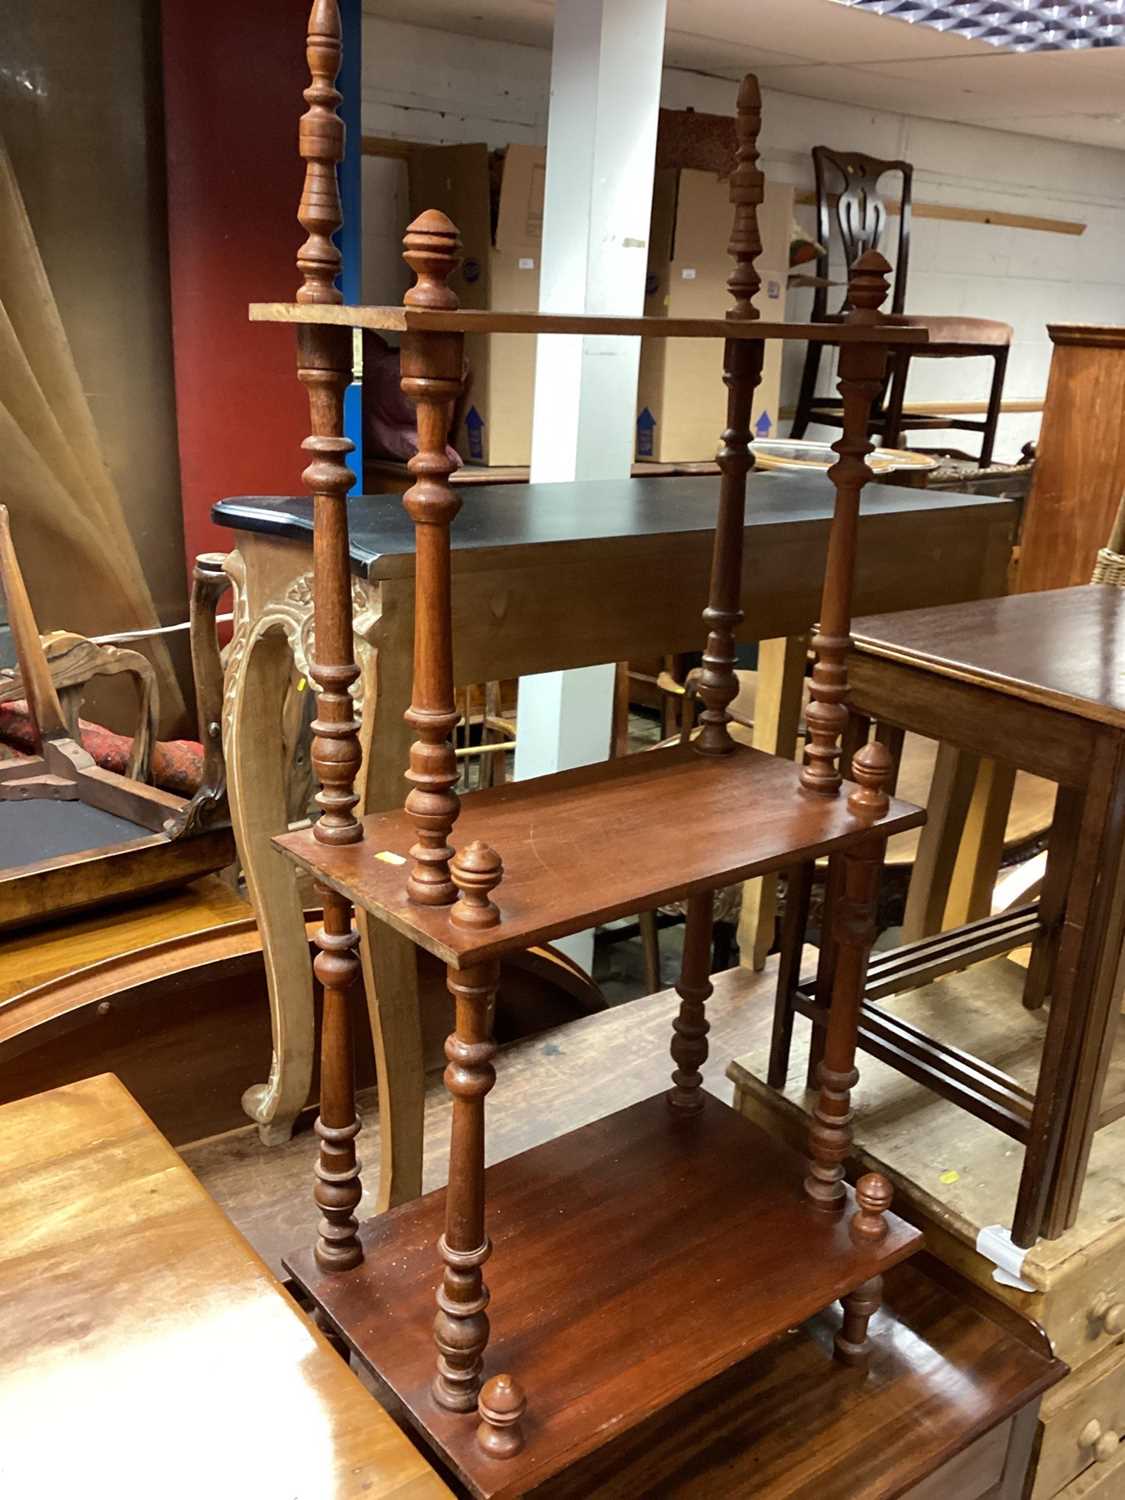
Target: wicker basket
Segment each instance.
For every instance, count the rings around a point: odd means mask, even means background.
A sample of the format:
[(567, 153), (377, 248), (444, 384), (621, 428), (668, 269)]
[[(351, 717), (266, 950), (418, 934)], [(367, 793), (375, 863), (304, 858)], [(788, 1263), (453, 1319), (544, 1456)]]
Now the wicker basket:
[(1103, 547), (1098, 552), (1091, 578), (1091, 583), (1125, 587), (1125, 555)]

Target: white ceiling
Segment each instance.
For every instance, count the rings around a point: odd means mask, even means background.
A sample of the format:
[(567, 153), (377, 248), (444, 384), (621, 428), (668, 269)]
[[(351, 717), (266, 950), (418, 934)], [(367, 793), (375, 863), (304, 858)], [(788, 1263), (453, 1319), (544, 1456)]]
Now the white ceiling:
[[(1021, 54), (821, 0), (668, 0), (665, 64), (734, 79), (753, 69), (764, 87), (800, 95), (831, 99), (926, 117), (972, 123), (1061, 140), (1125, 149), (1125, 47)], [(554, 0), (413, 0), (405, 17), (401, 0), (362, 0), (366, 13), (477, 37), (550, 47)]]

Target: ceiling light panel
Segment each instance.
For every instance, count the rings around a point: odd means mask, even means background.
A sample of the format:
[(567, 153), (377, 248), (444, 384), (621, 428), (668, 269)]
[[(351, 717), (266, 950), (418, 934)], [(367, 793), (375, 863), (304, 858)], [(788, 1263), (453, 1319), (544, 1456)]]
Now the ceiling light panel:
[(1087, 49), (1122, 45), (1125, 40), (1125, 0), (946, 0), (939, 5), (930, 0), (834, 0), (840, 4), (1017, 52)]

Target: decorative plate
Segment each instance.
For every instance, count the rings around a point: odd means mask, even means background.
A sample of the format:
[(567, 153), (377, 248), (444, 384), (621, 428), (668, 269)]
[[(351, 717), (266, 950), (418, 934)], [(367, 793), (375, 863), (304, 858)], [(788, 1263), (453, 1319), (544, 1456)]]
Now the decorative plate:
[[(759, 439), (751, 442), (757, 468), (767, 469), (827, 470), (835, 461), (837, 456), (827, 442), (786, 439)], [(938, 461), (933, 456), (909, 451), (877, 447), (868, 457), (868, 464), (874, 473), (886, 473), (898, 470), (930, 470), (936, 467)]]

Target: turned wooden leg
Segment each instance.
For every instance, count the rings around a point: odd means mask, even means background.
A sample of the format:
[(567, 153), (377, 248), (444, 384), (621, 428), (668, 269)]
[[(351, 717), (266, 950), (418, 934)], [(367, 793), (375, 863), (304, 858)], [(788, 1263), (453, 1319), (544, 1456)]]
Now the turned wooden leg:
[[(824, 1032), (824, 1053), (818, 1069), (819, 1094), (809, 1135), (810, 1164), (804, 1190), (812, 1205), (827, 1212), (840, 1212), (846, 1200), (844, 1163), (851, 1149), (851, 1092), (859, 1078), (854, 1062), (869, 954), (874, 940), (878, 886), (886, 839), (873, 832), (841, 855), (838, 884), (833, 893), (831, 930), (823, 935), (832, 945), (834, 965), (831, 1003)], [(863, 816), (880, 817), (889, 804), (884, 788), (893, 769), (887, 749), (877, 741), (862, 747), (853, 761), (852, 773), (859, 785), (849, 798), (849, 810)]]
[(484, 1179), (484, 1103), (496, 1077), (491, 1061), (496, 1049), (490, 1035), (490, 1006), (499, 981), (499, 962), (449, 972), (448, 986), (455, 1000), (455, 1029), (446, 1042), (445, 1084), (453, 1098), (449, 1176), (444, 1233), (438, 1247), (446, 1268), (438, 1291), (434, 1335), (438, 1351), (437, 1372), (432, 1389), (436, 1403), (451, 1411), (474, 1412), (481, 1383), (482, 1358), (489, 1338), (488, 1293), (481, 1270), (492, 1249), (485, 1228)]
[(345, 1271), (361, 1263), (364, 1254), (356, 1236), (357, 1222), (355, 1215), (362, 1193), (355, 1141), (361, 1126), (355, 1110), (353, 1045), (348, 995), (359, 974), (358, 937), (353, 927), (351, 904), (330, 889), (319, 888), (324, 904), (324, 923), (315, 940), (319, 951), (313, 969), (324, 990), (321, 1048), (320, 1112), (314, 1129), (321, 1140), (314, 1196), (322, 1214), (315, 1254), (318, 1265), (325, 1271)]
[(868, 1334), (868, 1327), (871, 1317), (879, 1310), (882, 1300), (882, 1277), (876, 1276), (840, 1300), (844, 1310), (843, 1323), (834, 1340), (834, 1357), (840, 1362), (851, 1367), (864, 1367), (869, 1361), (872, 1349)]
[(701, 1070), (708, 1054), (707, 1036), (709, 1029), (704, 1007), (713, 990), (709, 977), (713, 905), (713, 893), (709, 891), (689, 897), (687, 912), (681, 972), (676, 989), (682, 1001), (673, 1024), (672, 1058), (677, 1065), (672, 1075), (674, 1086), (667, 1096), (671, 1107), (687, 1112), (695, 1112), (703, 1107)]
[[(499, 982), (499, 960), (459, 969), (449, 968), (447, 984), (455, 1003), (455, 1028), (444, 1045), (448, 1063), (443, 1077), (453, 1102), (445, 1226), (438, 1248), (446, 1267), (437, 1298), (434, 1335), (438, 1351), (437, 1371), (432, 1388), (434, 1399), (445, 1409), (460, 1412), (475, 1411), (481, 1382), (482, 1360), (489, 1336), (488, 1293), (481, 1271), (492, 1250), (485, 1228), (484, 1163), (485, 1098), (496, 1080), (492, 1061), (496, 1048), (491, 1036), (492, 1005)], [(449, 916), (452, 924), (471, 930), (497, 926), (501, 914), (489, 896), (503, 876), (500, 858), (488, 845), (475, 840), (453, 858), (450, 875), (460, 895)]]

